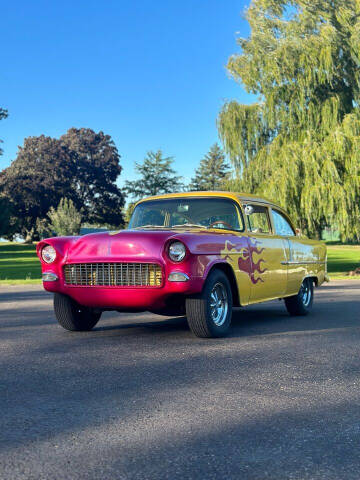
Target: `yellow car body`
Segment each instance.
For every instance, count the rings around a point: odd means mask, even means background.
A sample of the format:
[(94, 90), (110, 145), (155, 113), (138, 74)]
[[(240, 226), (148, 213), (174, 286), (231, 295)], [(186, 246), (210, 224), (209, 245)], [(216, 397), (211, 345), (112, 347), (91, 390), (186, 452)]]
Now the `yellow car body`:
[[(322, 242), (310, 239), (298, 232), (284, 209), (267, 199), (252, 194), (214, 191), (205, 192), (185, 192), (152, 196), (140, 201), (136, 205), (149, 201), (182, 198), (209, 198), (214, 197), (227, 198), (233, 201), (238, 207), (238, 214), (242, 217), (244, 225), (244, 232), (236, 232), (224, 228), (220, 231), (223, 237), (227, 234), (231, 237), (225, 241), (220, 255), (231, 266), (236, 280), (240, 305), (244, 306), (278, 298), (290, 297), (297, 294), (305, 278), (311, 278), (316, 286), (320, 286), (324, 281), (328, 281), (326, 245)], [(245, 210), (248, 205), (263, 207), (267, 212), (269, 224), (269, 232), (255, 232), (251, 230)], [(286, 235), (276, 230), (275, 212), (281, 214), (291, 227), (292, 233)], [(249, 255), (252, 267), (250, 274), (239, 267), (242, 257), (245, 261)], [(248, 239), (248, 247), (243, 247), (240, 238)], [(213, 229), (213, 234), (218, 234), (220, 229)], [(207, 229), (209, 235), (212, 229)]]

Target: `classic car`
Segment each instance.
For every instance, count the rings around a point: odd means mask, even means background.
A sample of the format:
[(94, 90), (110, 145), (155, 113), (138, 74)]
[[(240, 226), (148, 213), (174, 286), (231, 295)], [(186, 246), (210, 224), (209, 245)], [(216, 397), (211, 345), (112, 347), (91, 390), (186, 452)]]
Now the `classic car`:
[(291, 315), (307, 315), (313, 304), (314, 286), (320, 286), (327, 278), (325, 244), (299, 235), (286, 212), (271, 201), (248, 194), (223, 192), (193, 192), (153, 196), (137, 203), (127, 229), (116, 232), (104, 232), (75, 237), (58, 237), (46, 239), (38, 243), (37, 250), (42, 266), (43, 288), (54, 293), (54, 309), (57, 320), (65, 329), (75, 331), (90, 330), (97, 324), (103, 311), (112, 310), (123, 312), (148, 311), (166, 316), (186, 315), (191, 331), (199, 337), (218, 337), (226, 334), (230, 326), (233, 306), (244, 306), (274, 299), (284, 299), (286, 308)]

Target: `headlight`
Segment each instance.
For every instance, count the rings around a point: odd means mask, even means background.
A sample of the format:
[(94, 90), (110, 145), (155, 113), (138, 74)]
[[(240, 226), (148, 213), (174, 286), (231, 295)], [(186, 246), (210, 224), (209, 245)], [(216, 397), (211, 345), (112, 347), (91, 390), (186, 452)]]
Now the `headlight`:
[(48, 245), (41, 250), (41, 255), (43, 260), (47, 263), (51, 263), (55, 260), (56, 256), (56, 251), (52, 246)]
[(184, 244), (178, 241), (174, 241), (176, 242), (171, 243), (169, 247), (168, 254), (171, 260), (175, 262), (181, 262), (184, 258), (186, 253), (186, 249)]

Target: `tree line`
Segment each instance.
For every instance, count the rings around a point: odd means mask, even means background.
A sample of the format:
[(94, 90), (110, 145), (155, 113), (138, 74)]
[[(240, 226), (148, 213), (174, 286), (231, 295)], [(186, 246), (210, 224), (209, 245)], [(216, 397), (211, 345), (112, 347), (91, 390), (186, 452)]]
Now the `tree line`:
[[(109, 135), (86, 128), (72, 128), (58, 139), (44, 136), (26, 138), (15, 159), (9, 167), (0, 172), (0, 236), (11, 239), (18, 235), (29, 242), (55, 234), (78, 234), (83, 223), (111, 228), (122, 228), (128, 221), (135, 202), (146, 196), (185, 190), (219, 189), (228, 177), (228, 169), (224, 153), (216, 143), (201, 162), (190, 185), (186, 186), (173, 167), (174, 158), (165, 156), (161, 150), (148, 153), (143, 162), (134, 164), (139, 179), (132, 181), (126, 181), (123, 189), (116, 184), (122, 171), (118, 149)], [(126, 196), (130, 201), (128, 208), (124, 209)]]

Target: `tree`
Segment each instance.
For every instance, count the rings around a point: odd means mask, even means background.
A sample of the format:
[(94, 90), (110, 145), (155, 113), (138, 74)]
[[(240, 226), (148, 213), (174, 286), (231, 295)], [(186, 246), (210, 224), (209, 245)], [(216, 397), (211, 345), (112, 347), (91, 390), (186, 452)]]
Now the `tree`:
[(120, 156), (116, 147), (110, 136), (105, 134), (101, 131), (97, 133), (90, 129), (86, 128), (77, 129), (72, 127), (67, 133), (60, 138), (60, 143), (68, 148), (74, 154), (76, 169), (74, 181), (74, 186), (78, 200), (75, 202), (78, 208), (82, 208), (84, 217), (88, 223), (107, 224), (116, 227), (123, 225), (122, 209), (124, 205), (124, 196), (116, 182), (122, 170), (119, 162)]
[(9, 228), (10, 222), (10, 212), (9, 203), (6, 198), (1, 198), (0, 196), (0, 237), (6, 234), (7, 234)]
[(193, 191), (220, 190), (228, 178), (230, 173), (229, 168), (225, 160), (225, 156), (219, 145), (216, 142), (210, 149), (210, 150), (200, 162), (199, 168), (195, 170), (195, 175), (190, 182), (189, 189)]
[(253, 0), (246, 14), (252, 30), (249, 39), (239, 39), (241, 53), (231, 57), (228, 63), (228, 70), (235, 79), (243, 84), (248, 92), (259, 94), (259, 103), (244, 106), (232, 100), (224, 105), (218, 119), (219, 133), (232, 162), (237, 169), (238, 179), (232, 186), (270, 197), (286, 207), (299, 226), (311, 234), (319, 234), (325, 224), (336, 224), (342, 233), (342, 239), (354, 240), (360, 238), (360, 113), (359, 109), (360, 91), (360, 3), (356, 0)]
[(127, 206), (125, 210), (124, 215), (125, 226), (127, 227), (129, 223), (135, 207), (136, 203), (137, 202), (130, 202)]
[(163, 157), (162, 151), (158, 150), (157, 152), (149, 151), (142, 164), (135, 163), (135, 169), (140, 176), (139, 180), (131, 181), (126, 181), (125, 188), (129, 195), (134, 198), (140, 198), (165, 193), (169, 193), (181, 190), (183, 186), (181, 182), (181, 177), (176, 175), (175, 171), (172, 167), (173, 161), (174, 161), (172, 157)]
[(51, 206), (57, 205), (63, 196), (71, 197), (76, 195), (73, 188), (73, 181), (76, 171), (73, 155), (66, 146), (61, 144), (58, 140), (43, 135), (39, 137), (30, 137), (24, 140), (24, 147), (20, 147), (16, 160), (6, 169), (0, 173), (0, 191), (2, 195), (9, 199), (14, 217), (17, 225), (17, 232), (24, 237), (26, 242), (32, 242), (36, 237), (36, 220), (45, 218)]
[(14, 219), (12, 210), (11, 205), (8, 199), (4, 197), (0, 196), (0, 237), (3, 237), (12, 240), (16, 232), (16, 223), (14, 223)]
[(57, 208), (51, 207), (48, 213), (48, 216), (50, 220), (49, 226), (58, 236), (78, 235), (80, 232), (82, 217), (80, 212), (76, 208), (72, 200), (66, 198), (62, 198)]
[(51, 207), (56, 207), (64, 196), (72, 201), (77, 209), (82, 210), (85, 219), (89, 222), (106, 224), (117, 227), (123, 224), (122, 210), (125, 198), (115, 182), (121, 170), (117, 150), (110, 137), (100, 132), (98, 134), (88, 129), (70, 129), (60, 140), (43, 136), (24, 139), (24, 146), (19, 148), (17, 157), (8, 168), (0, 173), (0, 194), (6, 197), (10, 200), (18, 228), (17, 232), (29, 242), (39, 237), (37, 226), (43, 231), (43, 221)]
[[(7, 118), (8, 114), (7, 110), (3, 109), (4, 108), (0, 108), (0, 120)], [(2, 148), (0, 148), (0, 156), (1, 156), (3, 152)], [(2, 141), (0, 138), (0, 143), (1, 145)]]

